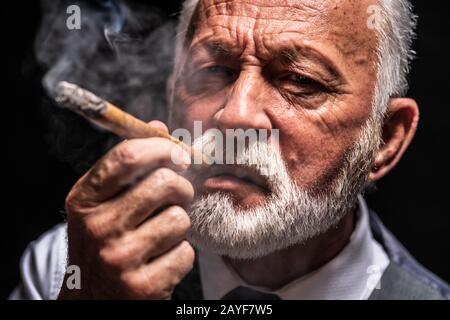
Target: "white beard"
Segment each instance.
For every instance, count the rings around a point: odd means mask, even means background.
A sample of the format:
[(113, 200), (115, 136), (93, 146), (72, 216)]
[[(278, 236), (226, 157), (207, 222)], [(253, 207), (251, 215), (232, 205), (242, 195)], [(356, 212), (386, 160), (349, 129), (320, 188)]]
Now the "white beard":
[(358, 194), (364, 189), (374, 156), (380, 142), (380, 125), (369, 120), (353, 149), (347, 155), (344, 164), (332, 183), (322, 187), (324, 191), (314, 195), (308, 190), (300, 190), (289, 175), (284, 162), (279, 152), (266, 143), (255, 143), (238, 156), (250, 167), (260, 171), (264, 164), (271, 166), (271, 175), (267, 177), (272, 192), (263, 205), (248, 209), (236, 208), (230, 194), (218, 192), (206, 195), (194, 201), (188, 213), (192, 222), (192, 227), (188, 237), (192, 244), (203, 250), (211, 251), (217, 254), (239, 259), (249, 259), (261, 257), (296, 244), (300, 244), (326, 231), (337, 224), (356, 204)]

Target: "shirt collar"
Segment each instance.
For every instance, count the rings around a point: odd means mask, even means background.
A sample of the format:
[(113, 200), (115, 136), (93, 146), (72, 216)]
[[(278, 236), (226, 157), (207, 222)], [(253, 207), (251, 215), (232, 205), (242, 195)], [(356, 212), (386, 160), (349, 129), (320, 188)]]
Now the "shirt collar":
[(229, 266), (223, 260), (219, 255), (204, 251), (198, 251), (200, 274), (203, 292), (205, 299), (217, 300), (238, 286), (244, 286), (265, 292), (277, 294), (281, 299), (288, 300), (293, 299), (297, 300), (304, 299), (335, 299), (339, 300), (346, 299), (367, 299), (389, 263), (389, 259), (379, 244), (373, 239), (369, 224), (369, 214), (367, 206), (363, 198), (358, 196), (358, 212), (355, 228), (346, 247), (334, 258), (318, 269), (289, 283), (278, 290), (272, 291), (265, 288), (257, 287), (248, 284)]

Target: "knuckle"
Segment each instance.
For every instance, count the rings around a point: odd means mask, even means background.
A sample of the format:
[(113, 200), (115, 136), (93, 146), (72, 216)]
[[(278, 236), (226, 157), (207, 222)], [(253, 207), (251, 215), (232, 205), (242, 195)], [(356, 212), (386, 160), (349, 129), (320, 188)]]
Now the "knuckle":
[(178, 175), (172, 170), (167, 168), (159, 168), (153, 173), (153, 177), (156, 181), (157, 186), (158, 185), (163, 185), (168, 188), (175, 187), (177, 183), (178, 179)]
[(191, 226), (191, 219), (183, 208), (178, 206), (173, 206), (168, 209), (167, 213), (169, 216), (171, 221), (172, 221), (181, 229), (185, 231), (189, 230)]
[(113, 153), (116, 159), (123, 165), (130, 166), (130, 167), (135, 165), (138, 161), (140, 152), (139, 153), (140, 148), (137, 148), (136, 143), (135, 141), (131, 140), (120, 143), (116, 148), (115, 147)]
[(109, 248), (102, 248), (99, 252), (99, 256), (102, 263), (106, 266), (115, 270), (121, 270), (127, 265), (129, 260), (128, 261), (129, 256), (123, 252)]
[(152, 272), (145, 271), (143, 275), (143, 280), (141, 283), (141, 291), (145, 294), (147, 298), (152, 299), (165, 299), (171, 296), (172, 293), (175, 286), (175, 284), (173, 281), (169, 281), (163, 277), (162, 278), (159, 274), (155, 274)]
[(152, 272), (142, 271), (137, 271), (123, 276), (122, 280), (127, 288), (127, 289), (132, 297), (140, 299), (164, 299), (168, 298), (172, 294), (173, 288), (172, 284), (164, 282), (158, 275), (154, 275)]
[(163, 188), (163, 189), (167, 195), (172, 195), (176, 193), (178, 188), (179, 182), (179, 177), (175, 172), (170, 169), (166, 168), (158, 168), (154, 173), (153, 179), (152, 179), (156, 188)]
[(134, 237), (130, 235), (126, 235), (117, 242), (116, 254), (120, 260), (129, 264), (135, 264), (139, 262), (141, 257), (139, 249), (141, 247), (136, 242)]
[(99, 250), (99, 258), (102, 264), (103, 264), (107, 266), (116, 266), (117, 264), (117, 260), (113, 253), (111, 249), (107, 248), (103, 248)]
[(121, 281), (126, 290), (132, 299), (141, 299), (145, 298), (145, 290), (139, 280), (135, 273), (127, 272), (128, 273), (123, 273), (121, 276)]
[(157, 186), (164, 188), (165, 194), (170, 198), (176, 198), (172, 200), (180, 200), (184, 206), (188, 202), (192, 201), (194, 197), (194, 189), (192, 185), (189, 181), (182, 177), (172, 170), (167, 168), (160, 168), (155, 171), (153, 176), (152, 183)]
[(105, 160), (101, 160), (96, 164), (95, 168), (92, 168), (89, 172), (89, 177), (87, 180), (86, 186), (90, 189), (92, 189), (88, 191), (92, 191), (96, 193), (101, 193), (101, 192), (105, 185), (105, 181), (109, 174), (110, 174), (111, 168), (111, 161), (110, 161), (106, 159)]
[(173, 288), (180, 282), (193, 267), (195, 257), (195, 253), (192, 247), (187, 243), (182, 242), (180, 245), (181, 251), (178, 251), (178, 255), (172, 259), (165, 261), (163, 268), (166, 275), (167, 275), (165, 285), (169, 288), (167, 289)]
[(99, 204), (86, 198), (85, 195), (88, 192), (81, 187), (76, 185), (72, 189), (68, 194), (65, 199), (65, 210), (68, 216), (73, 216), (71, 217), (80, 216), (78, 217), (84, 216), (88, 216), (96, 211)]
[(83, 206), (80, 202), (79, 198), (78, 197), (77, 187), (75, 186), (69, 193), (66, 197), (65, 202), (65, 206), (66, 212), (70, 215), (81, 213), (83, 210)]
[(180, 247), (180, 248), (183, 253), (184, 261), (187, 266), (190, 267), (189, 270), (191, 269), (194, 263), (195, 257), (195, 251), (188, 241), (185, 240), (181, 242)]
[(165, 295), (162, 289), (159, 288), (157, 283), (155, 283), (154, 279), (150, 278), (148, 279), (144, 279), (138, 284), (137, 288), (141, 294), (143, 294), (146, 298), (151, 299), (163, 299)]
[(98, 216), (100, 217), (94, 216), (87, 216), (84, 223), (85, 227), (85, 230), (88, 236), (89, 237), (93, 239), (101, 239), (107, 237), (111, 232), (111, 228), (110, 223), (107, 222), (105, 218)]

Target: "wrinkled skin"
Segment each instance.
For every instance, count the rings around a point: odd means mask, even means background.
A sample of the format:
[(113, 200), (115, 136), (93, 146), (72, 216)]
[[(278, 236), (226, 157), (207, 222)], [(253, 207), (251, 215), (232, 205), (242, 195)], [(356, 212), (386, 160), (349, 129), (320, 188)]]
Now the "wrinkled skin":
[[(280, 129), (280, 149), (291, 176), (300, 187), (319, 192), (335, 178), (346, 153), (353, 145), (371, 113), (376, 75), (376, 33), (366, 27), (368, 6), (376, 1), (331, 0), (327, 1), (288, 1), (268, 0), (223, 1), (201, 0), (193, 34), (180, 61), (179, 71), (173, 78), (173, 99), (170, 129), (182, 127), (192, 130), (193, 120), (202, 120), (204, 128), (231, 128)], [(175, 286), (192, 267), (193, 251), (182, 238), (189, 228), (189, 220), (184, 209), (193, 199), (193, 189), (189, 182), (179, 175), (180, 168), (169, 167), (167, 142), (152, 138), (116, 147), (74, 186), (67, 200), (69, 231), (69, 263), (78, 264), (83, 271), (83, 290), (74, 292), (63, 287), (60, 298), (167, 298)], [(253, 261), (229, 261), (247, 283), (276, 288), (322, 265), (334, 257), (347, 243), (354, 226), (354, 212), (349, 212), (337, 227), (305, 243)], [(384, 143), (378, 152), (368, 179), (377, 181), (396, 165), (413, 137), (418, 119), (418, 108), (413, 100), (404, 98), (391, 99), (383, 134)], [(262, 189), (224, 179), (199, 186), (197, 193), (225, 190), (234, 194), (237, 204), (249, 207), (263, 203), (265, 194)], [(176, 214), (164, 211), (156, 215), (161, 206), (176, 206)], [(128, 190), (126, 181), (134, 181), (138, 177), (144, 182)], [(157, 226), (151, 222), (162, 216)], [(178, 197), (167, 197), (170, 191)], [(171, 169), (157, 170), (165, 165)], [(121, 170), (121, 165), (132, 169)]]
[[(374, 57), (376, 40), (373, 32), (364, 28), (359, 32), (353, 32), (355, 23), (365, 26), (365, 9), (368, 5), (363, 2), (333, 1), (298, 1), (295, 5), (281, 7), (272, 1), (229, 2), (225, 1), (205, 1), (200, 8), (199, 26), (189, 47), (183, 74), (177, 81), (176, 91), (174, 127), (191, 127), (194, 120), (202, 120), (204, 130), (209, 128), (232, 129), (238, 128), (279, 129), (282, 154), (294, 179), (302, 187), (319, 189), (331, 179), (341, 165), (344, 155), (354, 143), (362, 126), (371, 114), (373, 88), (376, 80)], [(261, 195), (239, 199), (245, 204), (251, 201), (261, 202), (265, 196)], [(219, 44), (224, 47), (208, 53), (207, 46)], [(296, 75), (312, 78), (295, 82)], [(237, 188), (236, 195), (246, 191)], [(288, 59), (283, 53), (289, 54), (293, 59)], [(213, 65), (219, 70), (209, 71)], [(347, 14), (353, 19), (344, 19)]]

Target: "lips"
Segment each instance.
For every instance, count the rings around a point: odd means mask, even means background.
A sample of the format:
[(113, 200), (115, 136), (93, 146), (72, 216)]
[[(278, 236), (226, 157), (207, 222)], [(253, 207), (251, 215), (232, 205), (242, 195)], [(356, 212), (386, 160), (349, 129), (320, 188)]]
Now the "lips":
[(206, 177), (205, 183), (207, 187), (214, 187), (218, 189), (231, 189), (239, 186), (240, 185), (246, 185), (252, 187), (256, 187), (261, 190), (265, 192), (269, 192), (269, 188), (266, 179), (255, 171), (250, 168), (237, 165), (213, 165), (210, 169)]

